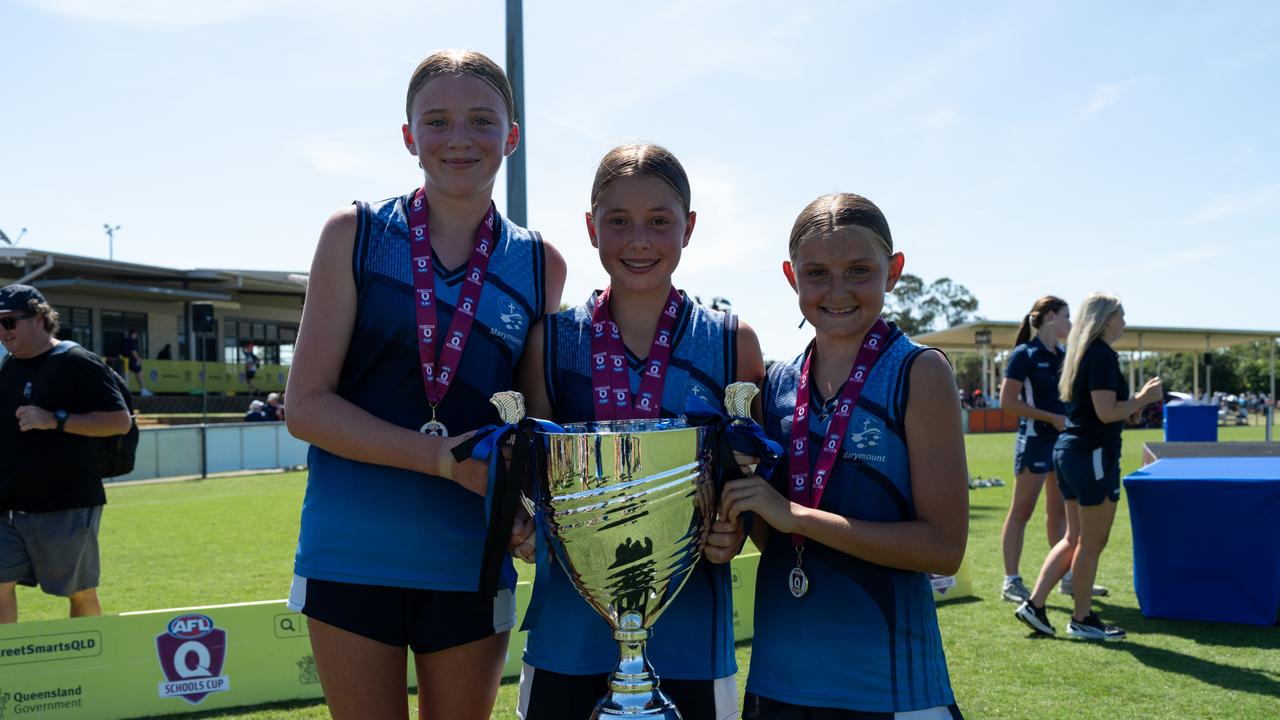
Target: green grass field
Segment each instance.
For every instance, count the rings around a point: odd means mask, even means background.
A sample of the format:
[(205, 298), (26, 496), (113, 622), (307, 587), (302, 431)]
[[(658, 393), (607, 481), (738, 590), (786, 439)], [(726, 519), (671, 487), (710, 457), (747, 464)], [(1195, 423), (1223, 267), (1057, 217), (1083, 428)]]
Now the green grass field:
[[(1122, 500), (1108, 550), (1103, 555), (1098, 581), (1111, 587), (1111, 595), (1096, 604), (1103, 619), (1128, 629), (1128, 641), (1103, 645), (1033, 637), (1012, 617), (1013, 605), (999, 600), (1001, 569), (999, 534), (1011, 495), (1012, 435), (998, 434), (966, 437), (970, 474), (1004, 479), (1006, 487), (972, 490), (969, 555), (977, 597), (944, 603), (938, 609), (953, 685), (961, 708), (968, 718), (1280, 718), (1280, 628), (1208, 623), (1149, 620), (1141, 616), (1132, 588), (1130, 527), (1126, 500)], [(305, 475), (290, 473), (110, 488), (101, 534), (104, 575), (100, 594), (105, 613), (282, 598), (287, 595)], [(303, 703), (181, 716), (265, 719), (329, 717), (323, 703)], [(22, 620), (62, 617), (66, 602), (23, 587), (18, 592)], [(1029, 526), (1021, 573), (1033, 580), (1046, 550), (1041, 509)], [(1126, 432), (1123, 472), (1137, 468), (1143, 442), (1161, 439), (1159, 431)], [(513, 718), (517, 686), (511, 681), (502, 686), (493, 717)], [(1066, 624), (1070, 598), (1055, 593), (1050, 600), (1050, 618), (1061, 630)], [(1262, 427), (1220, 428), (1222, 440), (1261, 440)], [(750, 644), (743, 642), (738, 651), (740, 693), (750, 659)]]

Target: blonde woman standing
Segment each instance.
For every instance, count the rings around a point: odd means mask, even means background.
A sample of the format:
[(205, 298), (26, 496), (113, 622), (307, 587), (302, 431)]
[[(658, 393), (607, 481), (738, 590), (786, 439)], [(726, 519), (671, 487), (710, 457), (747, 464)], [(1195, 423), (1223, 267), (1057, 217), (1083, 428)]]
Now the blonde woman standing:
[(1039, 634), (1056, 635), (1043, 607), (1053, 584), (1061, 580), (1065, 556), (1071, 558), (1074, 609), (1067, 631), (1068, 637), (1091, 640), (1121, 640), (1126, 636), (1122, 628), (1103, 624), (1092, 610), (1092, 586), (1101, 553), (1106, 546), (1120, 494), (1120, 470), (1121, 434), (1124, 419), (1163, 396), (1160, 378), (1152, 378), (1130, 399), (1128, 383), (1120, 369), (1114, 345), (1123, 336), (1126, 325), (1123, 307), (1116, 296), (1098, 292), (1087, 297), (1080, 306), (1078, 322), (1069, 333), (1059, 390), (1067, 411), (1067, 424), (1053, 449), (1058, 484), (1066, 504), (1067, 534), (1047, 555), (1031, 596), (1014, 612), (1017, 617)]

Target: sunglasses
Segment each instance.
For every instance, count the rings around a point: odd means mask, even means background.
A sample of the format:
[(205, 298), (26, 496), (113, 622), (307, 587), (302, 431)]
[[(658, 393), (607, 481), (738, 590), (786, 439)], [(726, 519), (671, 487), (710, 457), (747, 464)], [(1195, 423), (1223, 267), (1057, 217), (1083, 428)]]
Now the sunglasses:
[(10, 331), (14, 330), (18, 322), (35, 316), (30, 313), (24, 313), (22, 314), (0, 318), (0, 327)]

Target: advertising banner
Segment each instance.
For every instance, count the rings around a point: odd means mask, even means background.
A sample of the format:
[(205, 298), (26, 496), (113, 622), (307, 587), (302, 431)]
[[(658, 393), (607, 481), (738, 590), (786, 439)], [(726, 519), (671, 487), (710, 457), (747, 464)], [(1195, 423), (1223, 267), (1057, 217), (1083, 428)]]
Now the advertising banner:
[[(319, 698), (322, 692), (304, 616), (289, 610), (283, 600), (213, 606), (148, 611), (93, 618), (64, 619), (0, 625), (0, 720), (19, 718), (113, 720), (147, 715), (195, 712), (289, 700)], [(738, 640), (752, 637), (752, 608), (758, 553), (735, 558), (732, 565), (735, 634)], [(515, 678), (520, 672), (525, 633), (512, 632), (504, 677)], [(530, 599), (530, 582), (520, 582), (515, 595), (521, 617)], [(415, 686), (412, 662), (406, 662), (408, 684)]]

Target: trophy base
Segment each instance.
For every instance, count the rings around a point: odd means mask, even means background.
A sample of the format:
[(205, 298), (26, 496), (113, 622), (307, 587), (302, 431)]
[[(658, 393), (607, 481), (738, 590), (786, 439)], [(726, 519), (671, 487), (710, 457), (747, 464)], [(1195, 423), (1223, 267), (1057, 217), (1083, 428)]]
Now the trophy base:
[(655, 688), (652, 692), (637, 694), (613, 694), (601, 700), (595, 707), (589, 720), (600, 720), (604, 718), (639, 718), (669, 720), (683, 720), (673, 702), (664, 694)]

